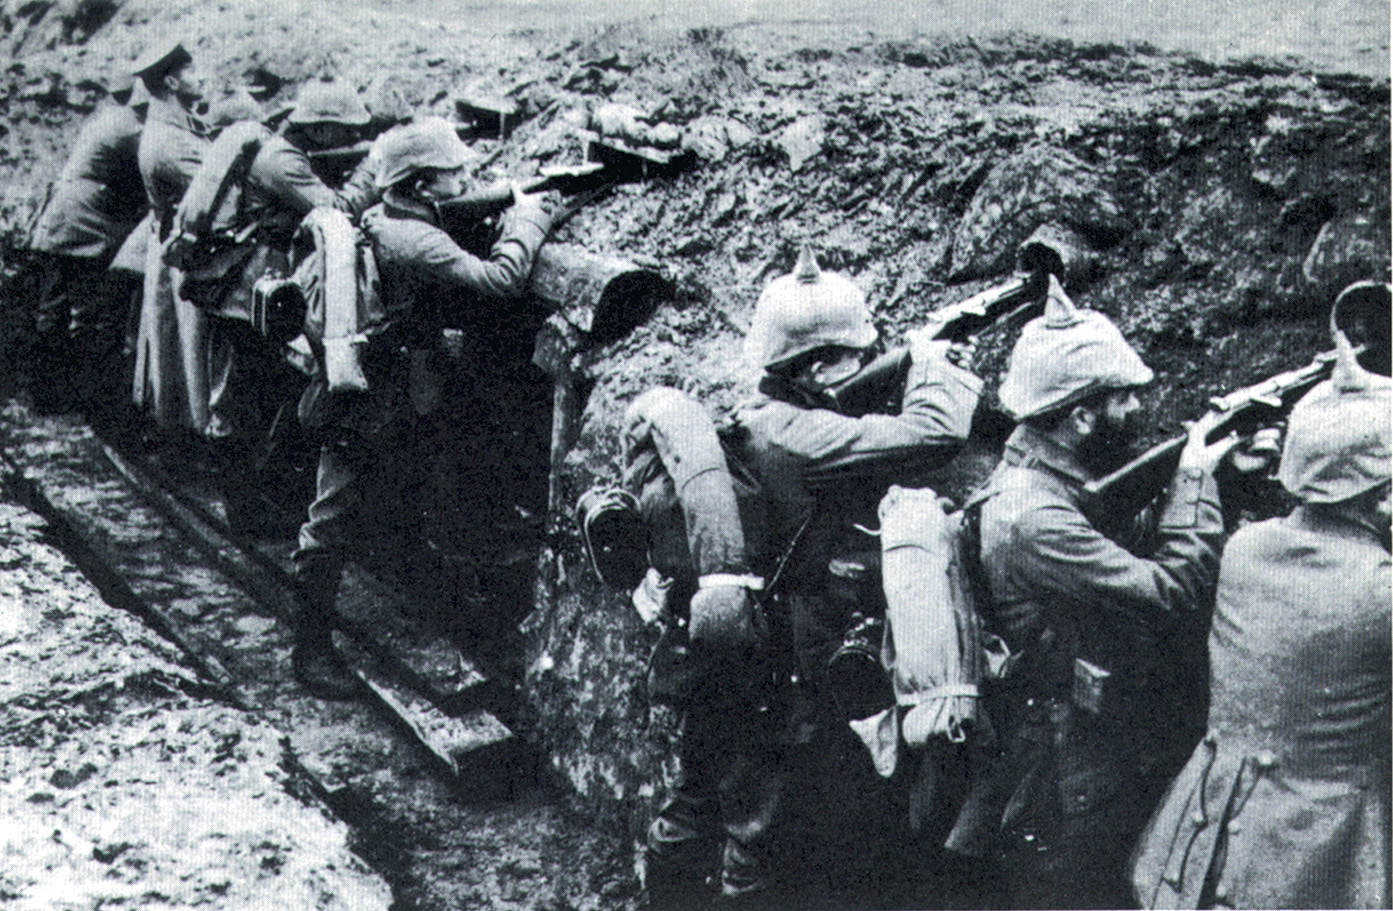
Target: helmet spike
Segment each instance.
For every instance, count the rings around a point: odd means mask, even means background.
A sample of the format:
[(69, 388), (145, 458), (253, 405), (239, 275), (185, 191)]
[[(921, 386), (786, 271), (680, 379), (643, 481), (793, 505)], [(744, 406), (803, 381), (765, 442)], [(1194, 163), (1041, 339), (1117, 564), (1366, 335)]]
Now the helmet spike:
[(795, 278), (801, 284), (813, 284), (819, 281), (821, 271), (811, 244), (804, 244), (801, 249), (798, 261), (794, 271)]
[(1370, 373), (1358, 363), (1357, 357), (1361, 349), (1356, 349), (1343, 331), (1336, 329), (1332, 332), (1335, 343), (1335, 362), (1331, 377), (1334, 387), (1341, 392), (1356, 392), (1369, 388)]
[(1079, 310), (1065, 292), (1057, 276), (1050, 274), (1044, 314), (1045, 325), (1051, 328), (1066, 328), (1080, 323), (1083, 319)]

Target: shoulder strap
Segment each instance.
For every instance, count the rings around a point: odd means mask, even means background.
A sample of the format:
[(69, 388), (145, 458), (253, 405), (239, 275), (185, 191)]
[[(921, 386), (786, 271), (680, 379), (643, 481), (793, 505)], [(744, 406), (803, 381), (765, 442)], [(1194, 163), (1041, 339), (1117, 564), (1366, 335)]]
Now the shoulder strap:
[(983, 504), (999, 492), (988, 484), (974, 490), (969, 496), (963, 506), (962, 530), (959, 543), (959, 550), (964, 578), (969, 586), (979, 614), (985, 622), (992, 616), (993, 601), (981, 555), (981, 509)]

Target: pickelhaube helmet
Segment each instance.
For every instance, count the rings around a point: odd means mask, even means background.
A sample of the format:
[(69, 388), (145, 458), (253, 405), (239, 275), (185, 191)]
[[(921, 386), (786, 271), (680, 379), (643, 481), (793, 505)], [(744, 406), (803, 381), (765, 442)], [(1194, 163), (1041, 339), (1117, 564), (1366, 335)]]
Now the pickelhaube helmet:
[(804, 246), (794, 273), (777, 278), (766, 287), (758, 299), (751, 327), (744, 346), (744, 357), (750, 365), (772, 370), (821, 347), (834, 346), (863, 349), (873, 345), (878, 337), (861, 291), (845, 276), (821, 271), (810, 246)]
[(430, 117), (404, 126), (383, 136), (381, 150), (381, 167), (374, 179), (378, 188), (385, 189), (424, 169), (452, 170), (464, 166), (468, 160), (468, 151), (451, 124), (442, 118)]
[(1051, 275), (1044, 314), (1026, 324), (1011, 354), (1007, 371), (999, 390), (1000, 405), (1017, 421), (1038, 416), (1078, 401), (1098, 391), (1129, 388), (1148, 384), (1154, 375), (1114, 325), (1101, 313), (1073, 305), (1055, 276)]
[(337, 123), (352, 126), (365, 126), (371, 119), (369, 112), (356, 91), (346, 83), (317, 81), (306, 84), (301, 90), (287, 121), (293, 124), (324, 123)]
[(1393, 435), (1393, 381), (1363, 369), (1357, 361), (1355, 350), (1343, 332), (1335, 331), (1336, 361), (1331, 378), (1315, 387), (1294, 406), (1288, 418), (1287, 433), (1277, 477), (1286, 489), (1306, 503), (1335, 503), (1349, 499), (1390, 481), (1390, 439)]

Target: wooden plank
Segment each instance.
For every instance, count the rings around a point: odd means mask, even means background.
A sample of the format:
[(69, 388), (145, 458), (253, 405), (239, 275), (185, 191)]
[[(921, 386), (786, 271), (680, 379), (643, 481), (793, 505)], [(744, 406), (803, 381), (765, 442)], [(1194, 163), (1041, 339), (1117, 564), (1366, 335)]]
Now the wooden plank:
[(457, 780), (462, 771), (478, 763), (482, 758), (515, 740), (511, 731), (489, 712), (477, 709), (459, 716), (447, 715), (431, 702), (406, 688), (394, 684), (372, 668), (371, 663), (348, 638), (336, 633), (335, 644), (349, 659), (354, 672), (383, 709), (445, 768)]

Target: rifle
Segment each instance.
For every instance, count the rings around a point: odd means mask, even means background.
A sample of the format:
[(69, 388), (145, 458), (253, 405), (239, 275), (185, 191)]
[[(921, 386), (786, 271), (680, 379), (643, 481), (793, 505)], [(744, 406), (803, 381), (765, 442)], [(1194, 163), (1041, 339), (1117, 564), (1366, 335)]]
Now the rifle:
[[(1018, 253), (1018, 272), (1011, 280), (930, 313), (928, 326), (934, 339), (960, 341), (998, 324), (1009, 324), (1041, 313), (1051, 273), (1062, 280), (1080, 275), (1087, 260), (1073, 234), (1051, 226), (1042, 226), (1023, 243)], [(904, 388), (911, 361), (909, 347), (895, 348), (879, 356), (850, 378), (825, 390), (836, 410), (843, 415), (859, 416), (871, 413), (893, 413)]]
[[(345, 167), (355, 164), (368, 155), (376, 139), (366, 139), (347, 146), (310, 150), (305, 153), (312, 161), (326, 161), (338, 166)], [(467, 125), (456, 125), (455, 130), (463, 139), (471, 135), (473, 128)]]
[(356, 163), (367, 156), (373, 144), (373, 140), (364, 140), (349, 146), (310, 150), (305, 153), (311, 161), (326, 161), (338, 166), (345, 166)]
[[(1258, 383), (1212, 399), (1209, 411), (1198, 421), (1209, 444), (1235, 431), (1245, 436), (1281, 418), (1307, 391), (1331, 376), (1335, 361), (1335, 351), (1319, 353), (1308, 365), (1280, 373)], [(1185, 434), (1158, 444), (1112, 473), (1089, 482), (1082, 488), (1085, 509), (1093, 515), (1135, 516), (1163, 490), (1174, 474), (1187, 439)]]
[[(520, 184), (523, 193), (535, 193), (554, 190), (567, 194), (577, 194), (584, 189), (602, 186), (608, 181), (603, 164), (589, 162), (579, 165), (540, 168), (538, 175)], [(512, 182), (500, 182), (436, 203), (443, 219), (479, 219), (503, 210), (513, 203)]]

